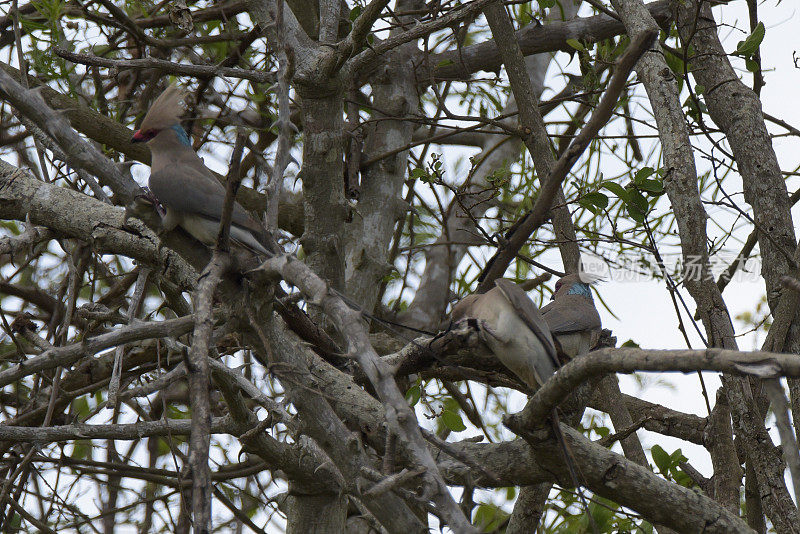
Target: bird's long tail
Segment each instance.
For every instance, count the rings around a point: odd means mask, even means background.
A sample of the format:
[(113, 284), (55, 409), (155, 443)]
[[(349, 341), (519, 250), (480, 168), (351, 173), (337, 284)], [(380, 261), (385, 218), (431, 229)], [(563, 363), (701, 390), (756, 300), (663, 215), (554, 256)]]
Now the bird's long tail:
[(556, 409), (553, 408), (551, 420), (554, 433), (559, 444), (566, 464), (570, 473), (570, 476), (588, 517), (590, 525), (594, 534), (599, 534), (599, 529), (592, 515), (587, 501), (584, 494), (581, 479), (575, 458), (570, 449), (560, 428), (560, 420)]

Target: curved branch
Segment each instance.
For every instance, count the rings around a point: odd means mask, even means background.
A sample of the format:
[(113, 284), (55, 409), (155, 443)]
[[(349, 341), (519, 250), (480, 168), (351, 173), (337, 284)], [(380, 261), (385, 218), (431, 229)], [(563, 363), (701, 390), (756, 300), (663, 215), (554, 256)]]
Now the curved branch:
[(797, 355), (758, 351), (749, 352), (714, 348), (699, 350), (649, 350), (622, 347), (597, 350), (567, 363), (537, 391), (523, 411), (510, 417), (523, 426), (534, 425), (546, 419), (554, 408), (582, 383), (590, 377), (613, 372), (630, 373), (639, 371), (660, 372), (689, 372), (707, 370), (743, 376), (755, 376), (763, 378), (788, 377), (800, 377), (800, 359)]
[[(528, 56), (539, 53), (561, 50), (573, 50), (566, 40), (575, 39), (580, 41), (597, 42), (625, 33), (625, 28), (622, 23), (606, 15), (577, 18), (567, 21), (554, 21), (544, 25), (537, 20), (515, 32), (515, 37), (524, 56)], [(472, 74), (481, 71), (498, 72), (502, 64), (501, 52), (494, 40), (488, 40), (458, 49), (431, 55), (423, 61), (422, 52), (414, 63), (418, 65), (416, 78), (422, 82), (471, 79)], [(661, 0), (645, 5), (659, 24), (665, 24), (672, 16), (672, 5), (675, 0)]]
[(68, 366), (87, 354), (93, 354), (109, 348), (143, 339), (180, 336), (192, 330), (194, 319), (193, 315), (180, 318), (156, 322), (152, 321), (118, 328), (108, 333), (89, 338), (73, 344), (59, 347), (52, 347), (36, 357), (29, 358), (23, 362), (0, 371), (0, 387), (3, 387), (33, 373), (60, 366)]

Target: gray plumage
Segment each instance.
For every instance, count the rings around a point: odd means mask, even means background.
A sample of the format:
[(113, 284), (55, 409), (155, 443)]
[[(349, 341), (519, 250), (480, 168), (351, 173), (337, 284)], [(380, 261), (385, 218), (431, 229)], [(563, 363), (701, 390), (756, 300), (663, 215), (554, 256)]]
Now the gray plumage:
[(593, 301), (589, 284), (582, 282), (577, 274), (570, 274), (557, 281), (553, 301), (541, 309), (542, 315), (556, 341), (565, 355), (571, 358), (586, 353), (596, 345), (601, 329), (601, 320)]
[(484, 341), (498, 359), (532, 389), (536, 389), (555, 373), (558, 367), (555, 345), (546, 324), (537, 308), (520, 287), (508, 280), (499, 279), (495, 282), (496, 287), (484, 294), (467, 296), (454, 306), (450, 317), (455, 321), (471, 318), (479, 322)]
[[(142, 127), (134, 135), (133, 142), (147, 142), (152, 154), (149, 188), (166, 210), (163, 225), (168, 231), (180, 226), (198, 240), (207, 245), (214, 245), (218, 233), (226, 191), (223, 185), (218, 181), (193, 149), (187, 135), (180, 125), (182, 91), (174, 85), (167, 88), (152, 105), (142, 123)], [(230, 233), (231, 241), (255, 252), (268, 255), (274, 251), (261, 225), (236, 202), (233, 207)]]

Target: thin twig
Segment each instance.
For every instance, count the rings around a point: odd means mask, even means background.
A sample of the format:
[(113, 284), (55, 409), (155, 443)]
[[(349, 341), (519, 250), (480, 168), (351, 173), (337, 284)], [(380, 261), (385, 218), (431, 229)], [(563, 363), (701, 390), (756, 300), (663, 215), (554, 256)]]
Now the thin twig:
[(800, 451), (791, 424), (789, 414), (789, 404), (780, 380), (776, 378), (770, 378), (762, 381), (763, 387), (771, 403), (781, 441), (781, 447), (785, 460), (790, 472), (795, 496), (800, 496)]
[(68, 163), (73, 167), (85, 169), (89, 173), (98, 177), (102, 183), (109, 186), (122, 203), (126, 204), (143, 191), (130, 176), (125, 176), (121, 169), (91, 144), (82, 139), (72, 128), (66, 118), (52, 110), (37, 91), (24, 88), (7, 73), (0, 68), (0, 93), (16, 108), (56, 142), (66, 155)]
[(278, 119), (276, 124), (278, 132), (275, 161), (267, 188), (266, 225), (267, 231), (274, 234), (278, 229), (278, 221), (280, 198), (285, 170), (291, 160), (291, 140), (294, 128), (291, 122), (291, 113), (289, 97), (289, 49), (284, 37), (285, 30), (282, 13), (283, 1), (279, 0), (277, 5), (278, 9), (278, 15), (276, 19), (275, 29), (277, 40), (273, 47), (278, 63), (277, 81), (275, 85), (278, 103)]
[(652, 45), (657, 36), (657, 31), (648, 31), (637, 36), (630, 44), (627, 51), (620, 59), (607, 89), (590, 119), (556, 163), (549, 175), (543, 182), (533, 208), (509, 239), (507, 245), (498, 251), (492, 259), (491, 264), (481, 284), (483, 288), (492, 287), (494, 281), (504, 273), (510, 263), (533, 232), (542, 225), (551, 209), (554, 197), (569, 173), (570, 169), (611, 116), (620, 94), (626, 85), (628, 76), (635, 66), (638, 60)]
[(138, 59), (124, 59), (120, 60), (110, 59), (88, 54), (75, 53), (56, 46), (54, 51), (57, 55), (74, 63), (93, 66), (105, 67), (118, 70), (133, 69), (139, 70), (156, 68), (172, 74), (206, 78), (216, 76), (244, 79), (259, 83), (274, 83), (275, 77), (274, 73), (211, 65), (200, 65), (177, 63), (150, 57)]
[[(122, 372), (122, 362), (126, 346), (125, 344), (120, 344), (115, 350), (115, 354), (113, 368), (108, 390), (108, 398), (106, 407), (112, 409), (117, 409), (119, 397), (118, 398)], [(133, 324), (139, 313), (143, 302), (148, 278), (152, 270), (150, 268), (142, 266), (139, 270), (136, 283), (127, 314), (128, 324)]]

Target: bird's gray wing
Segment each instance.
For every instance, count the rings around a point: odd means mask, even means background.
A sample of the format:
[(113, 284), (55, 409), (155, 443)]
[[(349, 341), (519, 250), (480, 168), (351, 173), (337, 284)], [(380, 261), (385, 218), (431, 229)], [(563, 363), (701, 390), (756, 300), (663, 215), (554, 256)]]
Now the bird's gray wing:
[(547, 351), (550, 357), (558, 368), (560, 365), (556, 355), (556, 349), (548, 326), (539, 310), (533, 303), (522, 288), (509, 280), (503, 279), (496, 279), (495, 284), (511, 304), (518, 315), (536, 336)]
[(477, 294), (472, 294), (466, 296), (454, 305), (451, 311), (451, 318), (455, 323), (466, 318), (474, 318), (473, 304), (482, 296)]
[(601, 321), (598, 313), (594, 305), (584, 297), (579, 295), (564, 295), (541, 309), (544, 320), (552, 333), (557, 335), (574, 332), (595, 330), (601, 328)]
[[(149, 188), (163, 205), (176, 211), (198, 215), (218, 222), (222, 214), (226, 191), (222, 184), (218, 181), (205, 169), (201, 170), (189, 165), (171, 165), (151, 174), (149, 180)], [(251, 230), (257, 237), (264, 232), (260, 226), (236, 201), (233, 206), (232, 219), (232, 224)]]

